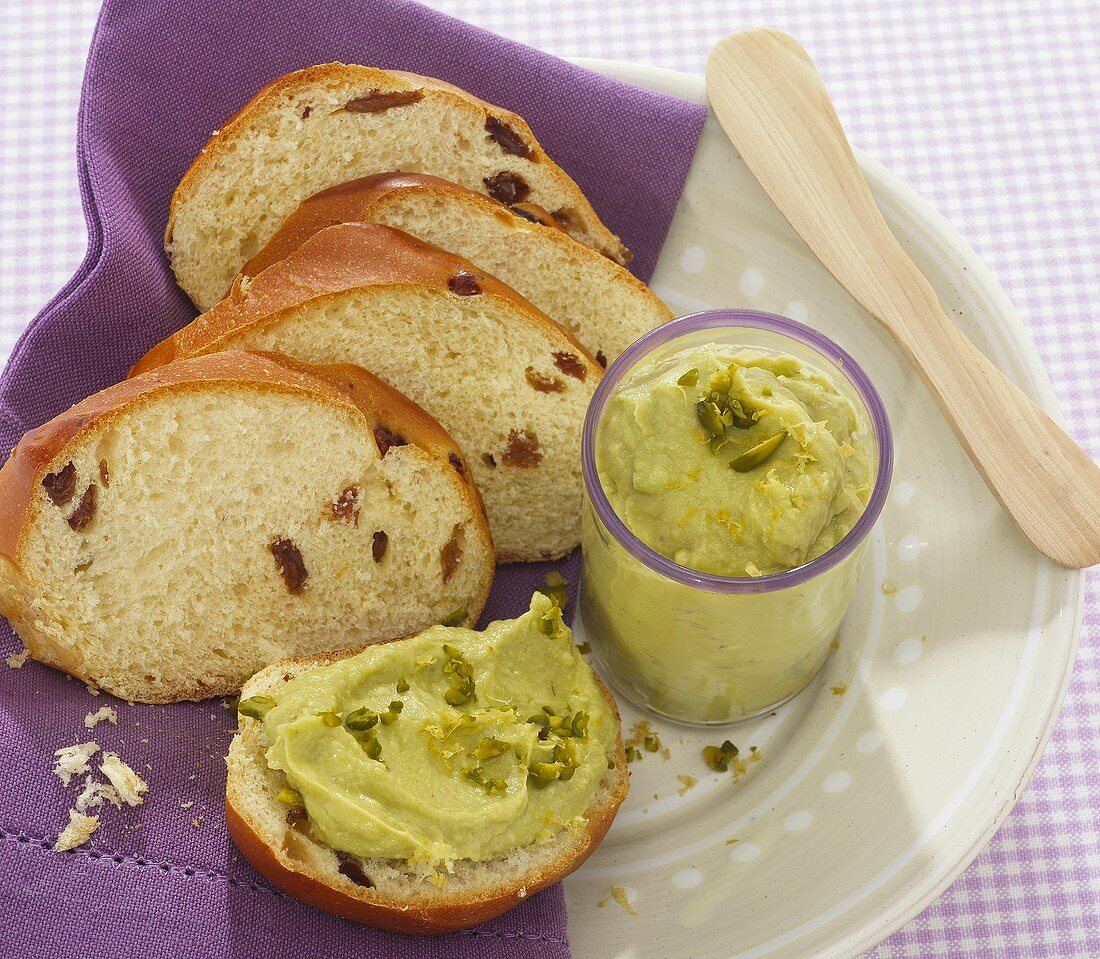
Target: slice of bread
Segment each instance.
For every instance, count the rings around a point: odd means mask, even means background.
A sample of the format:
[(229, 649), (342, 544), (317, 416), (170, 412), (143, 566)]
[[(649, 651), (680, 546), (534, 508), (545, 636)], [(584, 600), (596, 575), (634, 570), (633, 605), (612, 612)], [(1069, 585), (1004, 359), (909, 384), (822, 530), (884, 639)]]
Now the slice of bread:
[(282, 260), (251, 279), (243, 278), (226, 300), (153, 349), (133, 369), (138, 373), (178, 358), (225, 349), (276, 350), (309, 362), (352, 362), (364, 366), (424, 407), (444, 425), (463, 449), (485, 504), (500, 561), (549, 559), (564, 555), (579, 543), (581, 492), (580, 439), (585, 410), (603, 370), (596, 361), (564, 330), (506, 286), (467, 261), (386, 226), (362, 223), (337, 225), (321, 230)]
[(230, 352), (173, 364), (97, 393), (23, 438), (0, 473), (0, 607), (35, 658), (126, 699), (144, 702), (190, 701), (232, 692), (259, 667), (284, 657), (360, 645), (438, 623), (460, 607), (475, 622), (491, 585), (495, 558), (482, 507), (457, 446), (427, 413), (365, 371), (349, 366), (316, 369), (281, 356)]
[(423, 174), (385, 173), (334, 186), (305, 200), (259, 253), (242, 268), (243, 275), (253, 276), (282, 258), (319, 230), (342, 222), (374, 222), (394, 227), (461, 256), (500, 279), (577, 337), (598, 358), (611, 362), (631, 343), (647, 331), (673, 318), (673, 312), (643, 283), (625, 269), (554, 227), (552, 219), (530, 205), (508, 208), (493, 199), (437, 177)]
[(532, 201), (552, 212), (571, 235), (621, 263), (629, 262), (629, 251), (601, 222), (578, 186), (547, 156), (522, 118), (444, 82), (413, 74), (332, 62), (291, 73), (265, 86), (242, 110), (215, 133), (188, 170), (173, 195), (164, 244), (180, 286), (203, 311), (225, 296), (235, 275), (307, 196), (350, 179), (396, 169), (432, 173), (508, 202)]
[[(606, 773), (587, 812), (585, 828), (579, 832), (561, 831), (550, 842), (521, 848), (491, 861), (456, 860), (444, 886), (436, 886), (401, 860), (362, 859), (361, 874), (371, 885), (359, 884), (341, 872), (341, 861), (333, 850), (287, 822), (287, 807), (275, 798), (288, 783), (283, 772), (270, 769), (265, 759), (268, 742), (262, 721), (240, 716), (239, 729), (229, 748), (226, 808), (227, 829), (239, 849), (268, 880), (291, 895), (330, 913), (390, 931), (417, 934), (433, 934), (469, 928), (495, 917), (577, 869), (603, 839), (627, 793), (630, 778), (620, 734), (612, 768)], [(313, 668), (353, 654), (358, 650), (275, 663), (245, 683), (241, 696), (276, 694), (280, 685)], [(596, 676), (596, 682), (619, 719), (614, 699)]]

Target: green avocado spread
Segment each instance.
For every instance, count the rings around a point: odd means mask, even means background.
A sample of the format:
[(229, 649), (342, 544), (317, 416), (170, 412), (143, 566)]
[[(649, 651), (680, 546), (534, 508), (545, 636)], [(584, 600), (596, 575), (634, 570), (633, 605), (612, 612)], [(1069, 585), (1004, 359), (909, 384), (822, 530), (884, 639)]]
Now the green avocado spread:
[(793, 569), (826, 552), (850, 530), (866, 506), (870, 491), (870, 466), (862, 425), (853, 404), (826, 374), (789, 355), (724, 348), (711, 344), (636, 370), (607, 405), (597, 436), (596, 461), (600, 482), (616, 514), (637, 537), (662, 555), (683, 566), (703, 572), (733, 577), (766, 575)]
[(397, 858), (436, 866), (457, 859), (488, 860), (521, 846), (548, 840), (561, 829), (579, 827), (615, 752), (617, 722), (591, 671), (574, 646), (558, 605), (545, 594), (535, 593), (528, 612), (514, 620), (493, 622), (483, 631), (436, 626), (408, 639), (366, 648), (358, 654), (309, 671), (280, 687), (262, 717), (270, 745), (265, 757), (270, 767), (285, 772), (293, 804), (304, 805), (312, 835), (331, 847), (358, 857)]

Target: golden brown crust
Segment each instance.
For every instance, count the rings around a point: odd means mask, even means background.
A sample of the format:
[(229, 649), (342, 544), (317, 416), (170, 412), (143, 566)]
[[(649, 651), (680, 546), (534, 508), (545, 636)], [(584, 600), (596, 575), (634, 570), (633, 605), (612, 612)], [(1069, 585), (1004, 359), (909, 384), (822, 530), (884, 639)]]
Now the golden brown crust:
[[(376, 208), (388, 199), (401, 192), (426, 191), (436, 195), (452, 195), (480, 205), (502, 217), (523, 219), (510, 208), (488, 197), (447, 180), (429, 174), (390, 172), (351, 180), (319, 192), (304, 200), (260, 251), (241, 268), (241, 275), (252, 277), (284, 258), (316, 233), (330, 226), (351, 222), (373, 222)], [(564, 234), (545, 212), (539, 208), (540, 221)], [(525, 208), (535, 208), (535, 204), (518, 204)]]
[(178, 209), (189, 197), (211, 156), (263, 115), (269, 103), (280, 96), (289, 95), (315, 84), (337, 87), (350, 84), (362, 86), (364, 90), (431, 90), (476, 106), (493, 116), (502, 119), (522, 136), (531, 150), (531, 161), (542, 165), (565, 188), (575, 193), (574, 207), (581, 216), (597, 248), (608, 257), (625, 266), (631, 259), (631, 252), (601, 221), (582, 191), (562, 169), (556, 165), (539, 145), (527, 123), (518, 115), (480, 99), (458, 87), (441, 80), (403, 71), (390, 71), (359, 65), (334, 62), (310, 67), (278, 77), (264, 86), (212, 136), (189, 167), (173, 194), (164, 239), (166, 249), (170, 249), (174, 222)]
[(533, 306), (515, 291), (465, 259), (392, 228), (371, 223), (343, 223), (320, 230), (278, 262), (246, 282), (240, 277), (225, 300), (146, 353), (129, 372), (132, 377), (178, 359), (232, 347), (233, 337), (249, 328), (260, 328), (311, 300), (318, 300), (369, 287), (431, 287), (454, 295), (449, 284), (459, 274), (473, 274), (483, 295), (504, 299), (550, 338), (564, 341), (567, 348), (581, 358), (594, 380), (602, 376), (602, 367), (571, 334)]
[[(322, 399), (336, 407), (353, 410), (373, 428), (379, 424), (405, 437), (408, 441), (446, 463), (457, 475), (487, 542), (492, 542), (480, 496), (469, 477), (461, 451), (442, 426), (419, 406), (365, 370), (352, 365), (313, 366), (276, 353), (229, 351), (182, 360), (114, 385), (83, 400), (40, 427), (25, 434), (0, 471), (0, 555), (10, 562), (0, 569), (0, 574), (18, 572), (22, 543), (30, 523), (35, 486), (50, 465), (89, 424), (105, 425), (134, 403), (163, 390), (205, 389), (213, 383), (249, 384), (283, 390), (296, 390)], [(474, 615), (478, 614), (488, 594), (488, 584)], [(456, 469), (451, 457), (457, 457), (463, 469)]]
[[(267, 880), (291, 896), (330, 913), (377, 928), (405, 934), (439, 934), (471, 928), (499, 916), (533, 894), (557, 882), (580, 867), (604, 839), (629, 789), (629, 773), (623, 745), (617, 702), (599, 676), (593, 673), (597, 685), (612, 709), (618, 729), (616, 744), (613, 792), (598, 808), (589, 809), (587, 826), (568, 858), (557, 860), (540, 869), (533, 870), (511, 886), (488, 887), (482, 895), (435, 896), (424, 900), (383, 897), (375, 889), (364, 889), (353, 894), (332, 887), (324, 879), (307, 873), (304, 866), (292, 869), (258, 834), (226, 794), (226, 820), (229, 834), (243, 855)], [(266, 668), (264, 673), (274, 673), (291, 665), (323, 665), (357, 653), (359, 649), (283, 661)]]

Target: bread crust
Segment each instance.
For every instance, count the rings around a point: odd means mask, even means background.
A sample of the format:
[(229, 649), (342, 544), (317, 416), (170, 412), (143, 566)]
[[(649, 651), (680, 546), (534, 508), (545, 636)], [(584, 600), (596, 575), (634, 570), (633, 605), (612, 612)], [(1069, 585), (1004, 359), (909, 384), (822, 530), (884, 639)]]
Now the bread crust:
[[(226, 803), (226, 820), (229, 834), (244, 856), (272, 884), (297, 899), (335, 915), (392, 932), (421, 935), (446, 933), (470, 928), (497, 917), (535, 893), (555, 883), (576, 870), (592, 854), (606, 834), (629, 790), (629, 774), (621, 733), (620, 717), (615, 699), (598, 675), (592, 675), (614, 714), (617, 730), (614, 767), (609, 773), (612, 790), (606, 800), (585, 812), (588, 822), (569, 855), (532, 870), (510, 887), (495, 886), (478, 895), (433, 896), (429, 899), (401, 899), (380, 894), (376, 889), (359, 889), (353, 894), (337, 889), (299, 863), (279, 854), (264, 840), (246, 814), (232, 803), (234, 769), (230, 766)], [(246, 684), (242, 694), (276, 687), (289, 666), (297, 673), (359, 653), (359, 649), (281, 661), (263, 669)], [(241, 724), (260, 722), (242, 716)]]
[(345, 292), (372, 287), (428, 287), (448, 292), (451, 280), (459, 273), (474, 274), (483, 295), (506, 300), (545, 336), (577, 355), (588, 368), (587, 376), (600, 379), (604, 369), (571, 334), (506, 285), (466, 260), (396, 229), (372, 223), (343, 223), (320, 230), (282, 259), (250, 279), (239, 277), (226, 299), (147, 352), (130, 371), (132, 377), (181, 358), (219, 350), (238, 332), (276, 322), (282, 315), (308, 301), (337, 296)]
[(165, 249), (170, 253), (175, 219), (182, 206), (190, 199), (212, 158), (262, 117), (267, 109), (282, 98), (315, 85), (337, 88), (345, 85), (382, 91), (424, 90), (478, 107), (486, 114), (503, 120), (521, 134), (531, 150), (531, 161), (537, 163), (555, 179), (561, 188), (572, 194), (574, 208), (592, 239), (592, 245), (605, 255), (624, 266), (630, 262), (631, 254), (619, 238), (602, 223), (592, 206), (575, 182), (545, 153), (522, 117), (481, 99), (445, 81), (404, 71), (389, 71), (361, 65), (329, 62), (286, 74), (266, 84), (232, 117), (214, 133), (187, 170), (173, 194), (164, 236)]
[[(256, 351), (226, 351), (176, 362), (113, 385), (85, 399), (43, 425), (25, 434), (0, 470), (0, 611), (32, 648), (35, 658), (87, 680), (78, 670), (72, 653), (45, 638), (34, 626), (31, 614), (32, 593), (21, 568), (23, 552), (34, 519), (35, 489), (49, 467), (63, 457), (68, 445), (89, 428), (104, 430), (127, 409), (163, 391), (202, 390), (213, 384), (249, 384), (259, 389), (300, 392), (362, 417), (372, 431), (376, 425), (385, 426), (446, 466), (470, 506), (470, 511), (493, 559), (492, 540), (481, 497), (470, 476), (462, 452), (441, 425), (423, 409), (366, 370), (350, 364), (323, 366), (307, 364), (281, 354)], [(477, 600), (468, 608), (471, 623), (477, 619), (491, 589), (491, 576), (487, 576)], [(166, 701), (206, 698), (211, 693), (196, 688), (176, 690)]]

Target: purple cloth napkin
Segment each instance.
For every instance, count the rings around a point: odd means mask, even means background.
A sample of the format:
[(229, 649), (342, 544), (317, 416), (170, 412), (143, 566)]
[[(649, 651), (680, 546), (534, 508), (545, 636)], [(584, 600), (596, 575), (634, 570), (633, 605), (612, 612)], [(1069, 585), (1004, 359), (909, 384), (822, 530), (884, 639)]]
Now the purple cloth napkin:
[[(103, 7), (87, 64), (78, 131), (79, 175), (89, 233), (89, 251), (77, 274), (30, 325), (0, 379), (0, 450), (11, 449), (23, 432), (121, 377), (146, 349), (190, 320), (195, 312), (173, 283), (160, 244), (172, 189), (208, 136), (265, 82), (292, 69), (334, 59), (397, 68), (439, 76), (525, 116), (549, 153), (579, 182), (607, 223), (635, 252), (635, 272), (648, 279), (667, 231), (703, 121), (703, 108), (617, 83), (403, 0), (248, 0), (109, 0)], [(18, 672), (0, 664), (0, 743), (6, 787), (0, 807), (0, 916), (4, 925), (0, 954), (28, 957), (153, 956), (430, 957), (568, 957), (565, 912), (560, 886), (543, 892), (501, 918), (465, 933), (425, 940), (384, 934), (317, 912), (274, 890), (238, 855), (223, 826), (224, 761), (234, 717), (219, 702), (161, 707), (130, 705), (90, 693), (75, 680), (30, 661)], [(91, 844), (64, 855), (50, 850), (80, 789), (80, 776), (65, 790), (50, 769), (56, 748), (90, 740), (118, 753), (150, 783), (147, 801), (138, 809), (106, 810)], [(483, 620), (520, 613), (551, 564), (501, 568)], [(104, 704), (118, 709), (118, 724), (85, 729), (84, 717)], [(0, 658), (22, 648), (9, 626), (0, 621)], [(577, 557), (556, 566), (575, 583)]]

